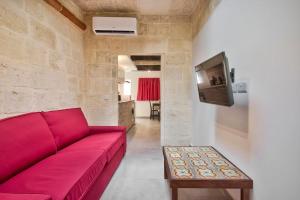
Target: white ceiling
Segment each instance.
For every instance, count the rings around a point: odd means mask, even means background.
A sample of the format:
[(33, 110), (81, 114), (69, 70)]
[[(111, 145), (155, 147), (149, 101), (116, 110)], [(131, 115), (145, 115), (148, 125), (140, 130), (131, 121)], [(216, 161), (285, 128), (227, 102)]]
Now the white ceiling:
[(119, 67), (125, 71), (125, 72), (132, 71), (137, 69), (135, 65), (131, 59), (128, 55), (119, 55), (118, 58), (118, 67)]
[(87, 11), (92, 11), (115, 12), (131, 12), (146, 15), (191, 15), (194, 10), (197, 6), (201, 0), (73, 0), (82, 10)]

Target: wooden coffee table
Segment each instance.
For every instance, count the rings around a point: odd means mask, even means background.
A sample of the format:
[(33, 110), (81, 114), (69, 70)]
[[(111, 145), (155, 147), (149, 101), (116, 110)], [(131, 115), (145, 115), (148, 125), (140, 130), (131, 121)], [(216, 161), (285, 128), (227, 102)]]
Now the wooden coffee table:
[(169, 180), (170, 186), (172, 190), (172, 200), (178, 200), (178, 188), (236, 188), (241, 189), (241, 200), (249, 200), (250, 191), (253, 187), (253, 180), (233, 164), (215, 149), (210, 146), (187, 147), (181, 146), (167, 146), (163, 147), (164, 163), (164, 177)]

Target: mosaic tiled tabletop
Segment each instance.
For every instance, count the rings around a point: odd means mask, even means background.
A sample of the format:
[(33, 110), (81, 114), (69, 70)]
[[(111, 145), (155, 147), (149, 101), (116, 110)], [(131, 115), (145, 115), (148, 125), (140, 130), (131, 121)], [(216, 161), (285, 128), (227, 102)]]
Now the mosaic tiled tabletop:
[(171, 177), (173, 179), (199, 179), (228, 180), (226, 179), (235, 180), (249, 180), (249, 178), (241, 171), (225, 158), (220, 154), (212, 147), (208, 146), (202, 146), (198, 147), (164, 147), (164, 152), (166, 161), (170, 169)]

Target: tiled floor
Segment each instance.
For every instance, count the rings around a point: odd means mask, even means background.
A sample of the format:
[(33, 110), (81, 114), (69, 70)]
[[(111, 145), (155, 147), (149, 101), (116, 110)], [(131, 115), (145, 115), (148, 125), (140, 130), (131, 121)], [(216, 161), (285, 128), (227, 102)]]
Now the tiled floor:
[[(171, 200), (168, 182), (163, 177), (163, 161), (162, 152), (160, 144), (160, 124), (156, 119), (155, 121), (147, 119), (137, 119), (136, 126), (131, 129), (127, 136), (128, 146), (127, 152), (125, 157), (111, 181), (101, 199), (102, 200)], [(231, 199), (226, 196), (222, 190), (194, 189), (179, 189), (179, 200), (227, 200)]]

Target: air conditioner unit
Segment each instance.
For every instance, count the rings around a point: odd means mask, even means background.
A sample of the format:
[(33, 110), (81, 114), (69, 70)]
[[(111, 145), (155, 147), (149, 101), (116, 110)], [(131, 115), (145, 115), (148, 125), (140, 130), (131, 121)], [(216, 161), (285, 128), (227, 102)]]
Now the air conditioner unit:
[(137, 19), (133, 17), (93, 17), (93, 30), (96, 35), (137, 35)]

